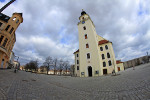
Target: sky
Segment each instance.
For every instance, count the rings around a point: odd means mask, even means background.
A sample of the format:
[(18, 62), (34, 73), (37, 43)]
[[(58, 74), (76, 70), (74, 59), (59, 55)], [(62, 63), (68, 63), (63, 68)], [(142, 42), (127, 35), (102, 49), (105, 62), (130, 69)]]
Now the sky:
[[(79, 48), (78, 34), (78, 30), (77, 23), (79, 22), (79, 18), (81, 14), (83, 8), (91, 18), (95, 25), (96, 30), (97, 34), (105, 38), (113, 43), (113, 47), (115, 54), (116, 59), (119, 60), (125, 61), (142, 56), (146, 55), (146, 51), (150, 53), (150, 8), (149, 3), (150, 5), (150, 0), (37, 0), (17, 0), (2, 12), (11, 17), (14, 12), (23, 13), (23, 22), (16, 31), (16, 42), (13, 50), (16, 56), (19, 56), (19, 60), (23, 66), (25, 64), (31, 60), (38, 60), (41, 65), (45, 60), (46, 57), (50, 56), (54, 58), (63, 59), (64, 61), (68, 60), (72, 65), (74, 62), (74, 57), (73, 53)], [(10, 0), (0, 0), (0, 8), (9, 1)]]

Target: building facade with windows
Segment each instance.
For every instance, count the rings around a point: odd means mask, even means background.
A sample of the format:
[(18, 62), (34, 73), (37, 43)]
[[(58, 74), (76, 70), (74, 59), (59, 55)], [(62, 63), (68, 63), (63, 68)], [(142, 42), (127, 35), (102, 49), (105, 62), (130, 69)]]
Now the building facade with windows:
[(12, 17), (10, 17), (2, 13), (0, 13), (0, 69), (7, 68), (8, 66), (10, 56), (14, 45), (16, 41), (16, 37), (15, 32), (18, 27), (23, 21), (22, 13), (13, 13)]
[(98, 35), (97, 34), (95, 28), (95, 26), (89, 15), (84, 11), (83, 12), (82, 10), (81, 15), (79, 18), (80, 22), (78, 22), (79, 40), (79, 51), (78, 49), (75, 53), (74, 51), (75, 59), (75, 72), (76, 76), (84, 77), (99, 76), (106, 74), (112, 73), (113, 70), (115, 70), (115, 72), (118, 72), (115, 56), (112, 45), (112, 42), (109, 41)]

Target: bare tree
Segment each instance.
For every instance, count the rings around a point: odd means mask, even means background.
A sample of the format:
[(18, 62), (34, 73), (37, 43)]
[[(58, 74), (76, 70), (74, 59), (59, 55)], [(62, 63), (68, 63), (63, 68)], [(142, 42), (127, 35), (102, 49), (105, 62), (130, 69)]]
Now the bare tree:
[(54, 67), (53, 65), (54, 69), (54, 76), (56, 73), (56, 68), (58, 63), (58, 59), (56, 57), (53, 61), (54, 63)]
[(62, 71), (64, 66), (64, 62), (62, 58), (59, 62), (59, 67), (60, 75), (62, 75)]
[(66, 76), (67, 74), (67, 73), (69, 66), (69, 61), (68, 60), (64, 62), (64, 68), (66, 72)]
[(75, 74), (75, 65), (71, 65), (70, 72), (71, 72), (71, 76), (74, 76)]
[(48, 74), (48, 70), (49, 72), (50, 66), (54, 65), (53, 64), (53, 60), (52, 57), (49, 56), (49, 58), (48, 56), (43, 64), (46, 66), (47, 70), (47, 76)]

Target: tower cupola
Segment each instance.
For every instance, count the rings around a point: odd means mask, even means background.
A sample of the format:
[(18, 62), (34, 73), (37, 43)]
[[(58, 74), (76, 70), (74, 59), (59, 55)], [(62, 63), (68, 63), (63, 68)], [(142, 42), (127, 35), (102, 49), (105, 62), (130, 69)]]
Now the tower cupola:
[(81, 16), (87, 13), (82, 9)]

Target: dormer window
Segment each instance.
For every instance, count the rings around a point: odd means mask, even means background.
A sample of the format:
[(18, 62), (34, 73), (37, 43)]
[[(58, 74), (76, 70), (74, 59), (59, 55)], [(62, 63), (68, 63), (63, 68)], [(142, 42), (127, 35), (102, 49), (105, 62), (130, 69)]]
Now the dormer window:
[(13, 20), (14, 22), (16, 19), (16, 17), (14, 17)]

